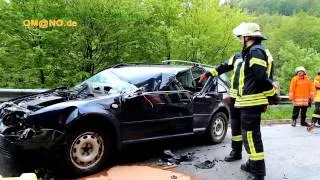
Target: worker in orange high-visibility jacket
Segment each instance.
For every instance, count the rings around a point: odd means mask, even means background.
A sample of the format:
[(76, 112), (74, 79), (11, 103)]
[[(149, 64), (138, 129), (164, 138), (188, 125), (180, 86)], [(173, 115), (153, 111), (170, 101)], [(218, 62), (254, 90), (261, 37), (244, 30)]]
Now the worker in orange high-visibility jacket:
[(312, 123), (313, 127), (317, 121), (319, 126), (320, 124), (320, 70), (319, 68), (318, 73), (314, 80), (314, 85), (316, 90), (316, 94), (314, 99), (315, 105), (314, 114), (313, 112), (312, 119)]
[(292, 121), (292, 126), (295, 127), (296, 125), (296, 121), (299, 115), (299, 114), (301, 110), (301, 126), (309, 126), (309, 125), (306, 121), (306, 115), (307, 109), (311, 104), (313, 98), (315, 94), (315, 89), (313, 84), (309, 77), (306, 75), (306, 71), (304, 67), (301, 66), (296, 68), (296, 74), (292, 79), (290, 84), (289, 97), (293, 104)]

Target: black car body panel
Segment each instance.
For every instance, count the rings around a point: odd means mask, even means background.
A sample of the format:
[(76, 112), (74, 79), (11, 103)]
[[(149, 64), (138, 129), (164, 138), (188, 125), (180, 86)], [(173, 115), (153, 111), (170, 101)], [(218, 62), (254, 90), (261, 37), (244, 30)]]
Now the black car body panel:
[[(66, 136), (71, 129), (90, 123), (103, 128), (107, 126), (113, 130), (115, 141), (118, 149), (125, 144), (165, 138), (189, 135), (205, 132), (213, 115), (218, 111), (224, 112), (229, 116), (229, 111), (227, 105), (223, 103), (223, 95), (228, 89), (229, 85), (226, 76), (209, 78), (205, 84), (200, 84), (196, 79), (205, 69), (197, 67), (163, 65), (134, 65), (132, 66), (120, 66), (107, 69), (72, 88), (60, 88), (41, 93), (13, 99), (0, 105), (0, 151), (8, 156), (15, 150), (19, 152), (34, 149), (44, 149), (48, 150), (57, 148), (64, 144)], [(221, 93), (217, 91), (219, 85), (226, 90)]]

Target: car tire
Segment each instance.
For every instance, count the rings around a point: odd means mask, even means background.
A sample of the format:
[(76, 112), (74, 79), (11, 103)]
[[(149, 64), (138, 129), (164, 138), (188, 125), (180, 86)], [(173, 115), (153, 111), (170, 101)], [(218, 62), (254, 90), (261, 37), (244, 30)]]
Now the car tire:
[(226, 135), (228, 126), (228, 119), (226, 114), (222, 112), (217, 112), (212, 118), (210, 122), (208, 128), (207, 126), (206, 136), (210, 144), (216, 144), (221, 143), (224, 139)]
[(108, 159), (110, 159), (112, 148), (112, 139), (109, 133), (98, 128), (88, 127), (88, 128), (77, 130), (67, 134), (66, 141), (66, 148), (64, 153), (65, 155), (65, 161), (67, 168), (67, 172), (77, 176), (91, 174), (101, 169), (105, 164)]

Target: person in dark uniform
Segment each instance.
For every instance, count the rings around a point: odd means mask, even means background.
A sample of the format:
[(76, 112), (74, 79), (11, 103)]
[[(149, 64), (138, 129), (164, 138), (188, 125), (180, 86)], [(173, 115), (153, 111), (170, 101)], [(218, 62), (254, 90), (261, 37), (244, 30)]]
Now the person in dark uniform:
[(233, 161), (241, 159), (242, 143), (244, 144), (246, 150), (249, 155), (249, 159), (245, 164), (241, 165), (241, 169), (251, 173), (253, 175), (248, 177), (248, 179), (264, 179), (265, 173), (265, 167), (263, 147), (260, 130), (261, 113), (265, 111), (269, 102), (276, 103), (278, 100), (276, 91), (278, 88), (273, 80), (273, 60), (271, 54), (265, 47), (261, 45), (261, 41), (268, 39), (262, 35), (258, 24), (254, 23), (242, 23), (233, 30), (234, 35), (238, 37), (243, 45), (243, 49), (241, 53), (238, 53), (226, 62), (219, 65), (211, 72), (206, 72), (200, 76), (201, 81), (211, 75), (218, 75), (229, 71), (234, 70), (231, 80), (230, 96), (232, 100), (230, 105), (231, 115), (232, 143), (232, 150), (229, 155), (224, 159), (227, 161)]

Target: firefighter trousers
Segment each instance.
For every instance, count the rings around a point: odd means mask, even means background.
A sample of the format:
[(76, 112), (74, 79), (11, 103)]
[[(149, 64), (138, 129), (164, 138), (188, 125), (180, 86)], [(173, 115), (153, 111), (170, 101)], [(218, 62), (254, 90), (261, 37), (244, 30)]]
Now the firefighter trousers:
[(319, 125), (320, 123), (320, 102), (315, 102), (315, 107), (314, 112), (312, 116), (312, 123), (314, 123), (318, 122)]
[(245, 149), (249, 156), (249, 161), (248, 159), (250, 172), (255, 175), (261, 176), (265, 176), (266, 175), (265, 168), (264, 153), (263, 148), (263, 143), (261, 137), (260, 127), (261, 119), (261, 115), (263, 108), (263, 106), (257, 106), (253, 107), (245, 108), (240, 108), (239, 110), (240, 114), (241, 126), (241, 131), (243, 139), (243, 142)]
[(300, 110), (301, 110), (301, 114), (300, 112), (301, 118), (301, 122), (305, 122), (306, 118), (306, 114), (308, 106), (294, 106), (293, 109), (292, 115), (292, 119), (295, 120), (298, 118)]
[(230, 107), (231, 121), (231, 128), (232, 138), (231, 147), (234, 152), (238, 155), (241, 155), (242, 151), (242, 140), (241, 127), (240, 114), (239, 109), (234, 107), (235, 99), (232, 98), (232, 101), (229, 107)]

